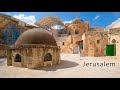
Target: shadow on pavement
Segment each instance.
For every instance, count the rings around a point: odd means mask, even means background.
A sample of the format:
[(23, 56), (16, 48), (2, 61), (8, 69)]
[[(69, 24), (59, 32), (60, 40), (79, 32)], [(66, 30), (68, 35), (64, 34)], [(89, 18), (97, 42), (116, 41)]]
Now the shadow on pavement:
[(75, 67), (80, 64), (78, 64), (78, 63), (70, 61), (65, 60), (61, 60), (61, 63), (58, 65), (51, 66), (43, 67), (35, 69), (33, 70), (40, 70), (51, 71), (55, 71), (59, 69), (63, 69), (68, 68)]

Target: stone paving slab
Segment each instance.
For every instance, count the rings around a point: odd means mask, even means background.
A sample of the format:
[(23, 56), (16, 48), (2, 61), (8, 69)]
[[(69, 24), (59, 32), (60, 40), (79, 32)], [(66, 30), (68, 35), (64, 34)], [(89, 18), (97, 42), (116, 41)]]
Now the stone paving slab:
[[(120, 59), (116, 57), (80, 57), (80, 55), (78, 54), (63, 54), (62, 52), (61, 57), (61, 63), (60, 65), (56, 65), (51, 67), (50, 66), (38, 69), (32, 70), (34, 69), (21, 68), (19, 67), (7, 66), (6, 61), (8, 60), (5, 58), (1, 58), (0, 61), (0, 78), (120, 78)], [(109, 63), (115, 63), (115, 64), (114, 68), (113, 66), (109, 67), (105, 66), (101, 67), (87, 66), (83, 67), (84, 63), (104, 63), (102, 62)]]

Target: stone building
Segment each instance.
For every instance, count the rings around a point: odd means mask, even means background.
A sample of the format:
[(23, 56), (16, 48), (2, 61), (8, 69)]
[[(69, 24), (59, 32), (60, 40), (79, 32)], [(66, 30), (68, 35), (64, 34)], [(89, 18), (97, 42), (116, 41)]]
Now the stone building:
[(68, 34), (71, 35), (71, 43), (72, 41), (71, 45), (73, 49), (72, 48), (73, 52), (74, 53), (76, 54), (79, 53), (80, 46), (80, 42), (82, 42), (82, 36), (85, 32), (89, 31), (89, 22), (85, 22), (81, 19), (78, 17), (77, 16), (69, 26), (67, 27), (71, 28), (69, 30), (71, 31), (68, 31)]
[(50, 30), (49, 31), (53, 34), (53, 38), (54, 37), (56, 41), (58, 46), (60, 47), (61, 51), (61, 53), (69, 53), (78, 54), (80, 50), (80, 42), (82, 42), (82, 41), (81, 39), (83, 34), (87, 31), (89, 31), (89, 22), (85, 22), (78, 17), (76, 17), (71, 23), (67, 24), (64, 25), (65, 28), (64, 29)]
[(0, 59), (2, 57), (6, 57), (6, 48), (5, 44), (0, 44)]
[(86, 32), (82, 37), (83, 41), (83, 45), (82, 56), (89, 56), (93, 57), (96, 56), (94, 57), (102, 56), (106, 56), (106, 46), (108, 43), (108, 32), (106, 31), (98, 31), (100, 32), (96, 31), (88, 31), (90, 32)]
[(60, 52), (63, 53), (73, 53), (72, 48), (70, 48), (71, 40), (71, 35), (68, 35), (67, 32), (68, 28), (64, 28), (66, 29), (58, 30), (49, 30), (49, 32), (51, 32), (57, 43), (57, 44), (60, 48)]
[(22, 33), (25, 31), (29, 29), (35, 28), (35, 26), (30, 25), (23, 22), (11, 16), (3, 14), (0, 14), (0, 47), (1, 45), (0, 52), (0, 57), (5, 56), (6, 56), (6, 52), (5, 54), (6, 49), (5, 46), (8, 45), (13, 45), (17, 39), (21, 34)]
[(15, 66), (29, 68), (37, 68), (47, 66), (51, 66), (57, 64), (61, 63), (60, 62), (60, 48), (58, 47), (56, 42), (52, 35), (46, 30), (38, 28), (34, 28), (36, 29), (31, 29), (26, 31), (20, 35), (20, 36), (17, 40), (14, 45), (9, 45), (7, 50), (7, 65), (10, 66)]
[[(109, 32), (109, 46), (113, 46), (113, 48), (110, 47), (109, 49), (111, 52), (113, 52), (111, 53), (112, 54), (112, 56), (114, 55), (114, 56), (120, 57), (120, 46), (119, 46), (119, 43), (120, 43), (120, 18), (119, 18), (106, 27), (105, 30)], [(113, 53), (113, 54), (112, 53)]]
[(109, 29), (109, 43), (110, 45), (114, 45), (114, 56), (120, 56), (120, 28), (113, 28)]
[(0, 14), (0, 41), (3, 43), (1, 44), (10, 45), (14, 44), (17, 39), (20, 35), (22, 33), (27, 30), (34, 28), (36, 27), (34, 26), (33, 26), (21, 21), (22, 20), (19, 20), (13, 17), (8, 15)]
[(90, 31), (104, 31), (104, 28), (99, 27), (95, 26), (97, 27), (90, 27)]

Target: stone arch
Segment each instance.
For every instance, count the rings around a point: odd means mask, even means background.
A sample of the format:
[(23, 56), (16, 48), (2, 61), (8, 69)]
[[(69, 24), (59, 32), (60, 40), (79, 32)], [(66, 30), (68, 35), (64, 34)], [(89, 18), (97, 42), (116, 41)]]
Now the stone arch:
[(21, 62), (21, 56), (18, 54), (16, 54), (15, 59), (14, 61), (17, 62)]
[(112, 39), (112, 43), (116, 43), (116, 40), (114, 39)]
[(75, 33), (75, 34), (79, 34), (79, 32), (76, 28)]
[(71, 32), (69, 30), (68, 35), (71, 35)]
[(44, 61), (52, 61), (52, 55), (50, 53), (46, 53), (48, 54), (45, 54), (44, 59)]

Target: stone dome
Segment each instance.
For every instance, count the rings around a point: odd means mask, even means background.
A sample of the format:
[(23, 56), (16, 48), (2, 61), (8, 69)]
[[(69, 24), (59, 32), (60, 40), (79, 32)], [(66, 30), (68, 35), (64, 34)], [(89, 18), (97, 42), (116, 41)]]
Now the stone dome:
[(77, 17), (73, 20), (72, 24), (83, 23), (83, 20), (78, 17)]
[(52, 38), (54, 37), (50, 34), (51, 33), (46, 30), (38, 28), (34, 28), (36, 29), (32, 29), (28, 30), (21, 34), (15, 43), (15, 45), (31, 44), (37, 44), (50, 45), (57, 46), (57, 44), (54, 38)]

